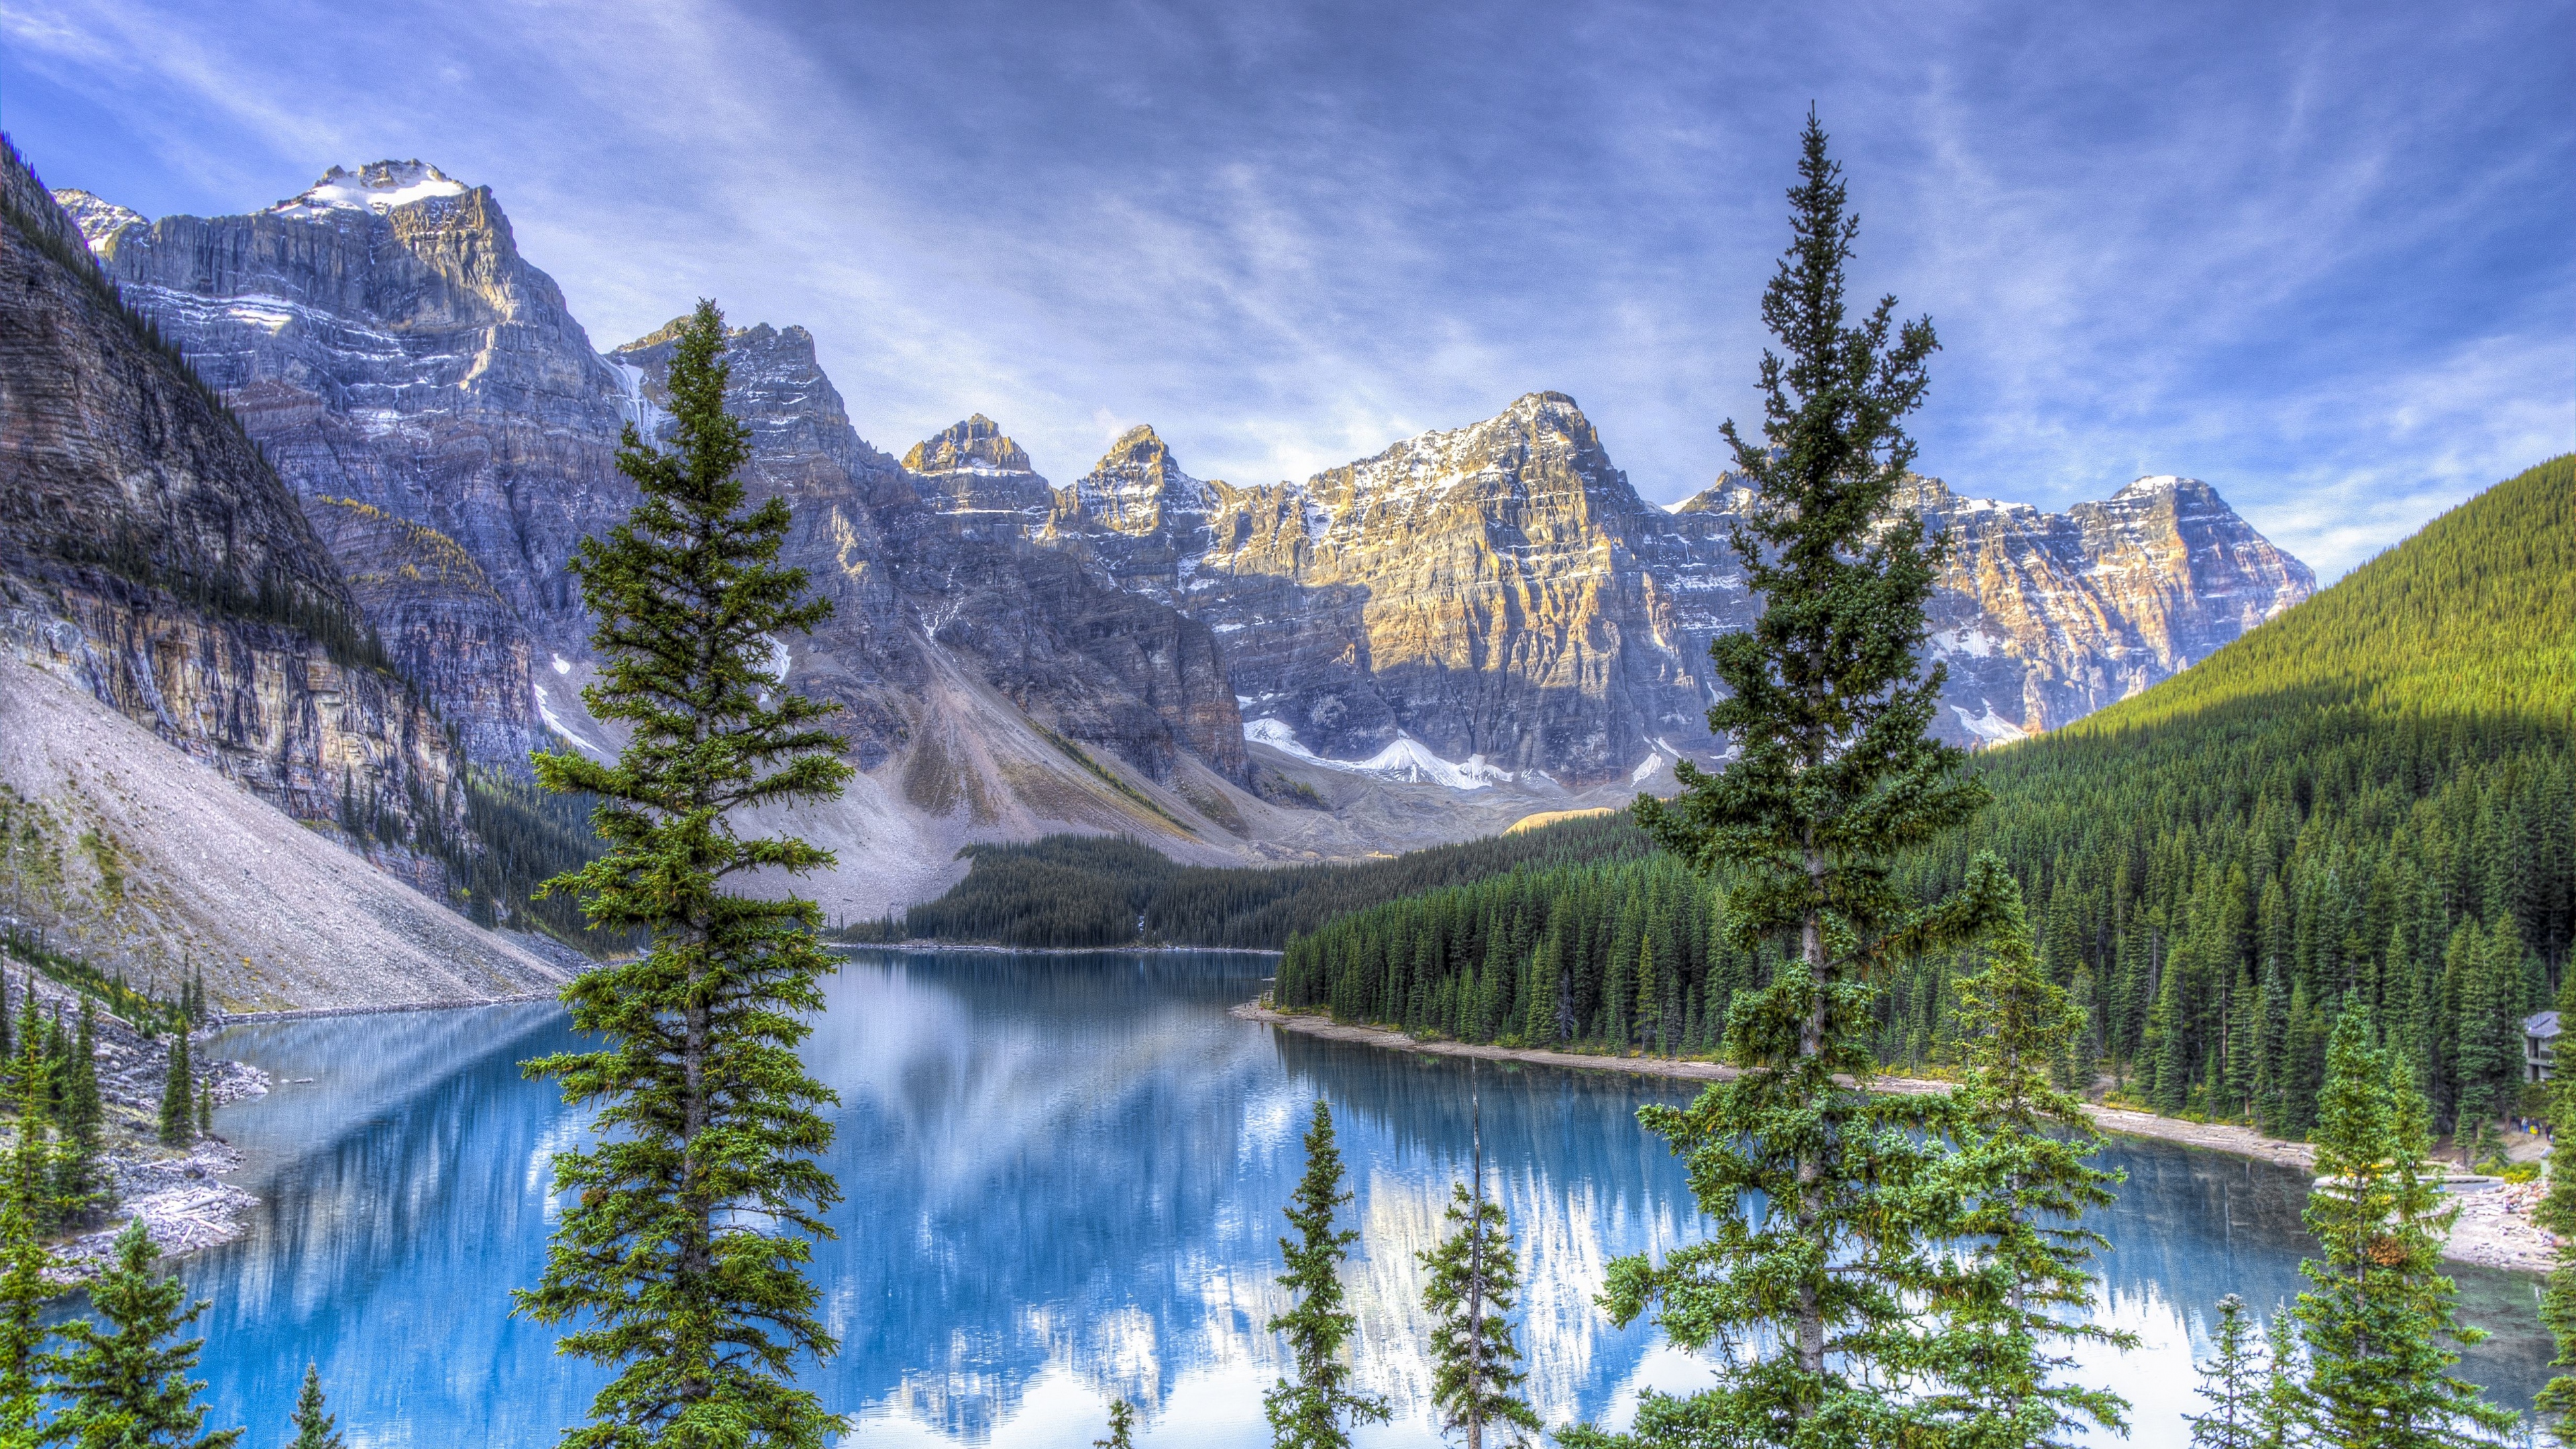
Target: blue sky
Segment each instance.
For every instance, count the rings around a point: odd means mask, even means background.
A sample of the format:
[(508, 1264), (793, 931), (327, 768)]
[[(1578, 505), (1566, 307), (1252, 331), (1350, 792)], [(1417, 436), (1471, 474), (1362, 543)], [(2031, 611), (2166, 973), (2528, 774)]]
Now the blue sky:
[(81, 185), (150, 214), (241, 212), (299, 191), (330, 164), (417, 156), (496, 191), (521, 240), (606, 348), (714, 294), (736, 320), (807, 324), (863, 435), (891, 452), (975, 409), (999, 418), (1058, 482), (1078, 475), (1120, 428), (1151, 421), (1193, 473), (1251, 483), (1312, 473), (1423, 429), (1472, 422), (1533, 388), (1572, 392), (1649, 499), (1685, 497), (1724, 466), (1723, 418), (1757, 419), (1758, 294), (1781, 244), (1797, 127), (1812, 100), (1834, 137), (1864, 223), (1855, 284), (1933, 318), (1944, 343), (1918, 432), (1922, 466), (1965, 492), (2061, 507), (2153, 472), (2205, 477), (2274, 538), (2332, 577), (2497, 478), (2576, 443), (2576, 4), (2150, 4), (2122, 5), (1118, 4), (339, 4), (321, 0), (0, 0), (0, 120), (52, 185)]

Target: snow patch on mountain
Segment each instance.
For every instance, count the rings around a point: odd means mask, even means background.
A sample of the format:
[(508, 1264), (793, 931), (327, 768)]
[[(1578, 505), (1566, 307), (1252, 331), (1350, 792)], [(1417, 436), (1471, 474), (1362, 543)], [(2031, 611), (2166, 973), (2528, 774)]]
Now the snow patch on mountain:
[(149, 217), (78, 188), (66, 188), (53, 191), (53, 198), (79, 229), (87, 246), (94, 252), (126, 227), (149, 224)]
[(311, 188), (270, 208), (272, 213), (299, 219), (322, 219), (334, 212), (356, 211), (381, 215), (398, 207), (425, 201), (465, 195), (469, 188), (430, 165), (416, 160), (400, 162), (380, 161), (353, 171), (335, 165)]
[(1410, 736), (1403, 734), (1371, 758), (1358, 761), (1337, 760), (1315, 754), (1298, 741), (1292, 728), (1284, 721), (1272, 717), (1247, 722), (1244, 731), (1247, 742), (1263, 744), (1311, 764), (1403, 783), (1428, 783), (1459, 791), (1474, 791), (1518, 778), (1514, 773), (1489, 764), (1480, 753), (1463, 762), (1445, 760)]
[(1980, 741), (1989, 745), (2007, 743), (2028, 738), (2031, 732), (1997, 714), (1989, 701), (1981, 700), (1982, 712), (1973, 716), (1962, 706), (1949, 706), (1959, 718), (1963, 727)]

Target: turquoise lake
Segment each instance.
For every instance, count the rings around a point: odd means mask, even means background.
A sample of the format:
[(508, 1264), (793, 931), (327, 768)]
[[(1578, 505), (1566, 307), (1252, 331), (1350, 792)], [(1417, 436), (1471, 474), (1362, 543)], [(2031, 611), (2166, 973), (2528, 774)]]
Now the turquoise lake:
[[(1314, 1098), (1332, 1102), (1357, 1199), (1347, 1221), (1363, 1233), (1348, 1272), (1363, 1383), (1394, 1400), (1395, 1422), (1359, 1433), (1361, 1445), (1432, 1445), (1414, 1252), (1430, 1243), (1469, 1146), (1468, 1066), (1456, 1061), (1317, 1041), (1229, 1018), (1225, 1008), (1255, 995), (1271, 958), (1215, 953), (1060, 955), (859, 953), (834, 980), (807, 1058), (842, 1100), (831, 1166), (847, 1194), (814, 1266), (842, 1352), (805, 1380), (855, 1421), (846, 1445), (1088, 1446), (1114, 1394), (1142, 1405), (1140, 1442), (1172, 1446), (1266, 1444), (1259, 1395), (1275, 1377), (1279, 1211), (1303, 1164), (1298, 1139)], [(252, 1024), (228, 1030), (219, 1049), (265, 1068), (280, 1085), (217, 1116), (249, 1163), (234, 1179), (263, 1199), (246, 1239), (186, 1261), (182, 1275), (204, 1299), (214, 1424), (250, 1426), (249, 1446), (278, 1443), (306, 1361), (316, 1361), (352, 1446), (552, 1446), (605, 1374), (551, 1353), (552, 1333), (508, 1316), (508, 1290), (536, 1280), (552, 1218), (550, 1154), (583, 1140), (584, 1124), (517, 1063), (575, 1041), (557, 1007), (525, 1006)], [(1520, 1337), (1544, 1417), (1624, 1420), (1641, 1388), (1702, 1384), (1710, 1370), (1643, 1327), (1615, 1330), (1591, 1303), (1607, 1258), (1689, 1242), (1701, 1229), (1677, 1163), (1630, 1119), (1639, 1104), (1684, 1098), (1676, 1087), (1610, 1073), (1485, 1067), (1477, 1070), (1489, 1184), (1504, 1196), (1526, 1266)], [(2298, 1291), (2304, 1177), (2286, 1169), (2160, 1144), (2117, 1139), (2105, 1159), (2130, 1174), (2119, 1205), (2105, 1214), (2104, 1316), (2145, 1339), (2128, 1355), (2088, 1354), (2086, 1375), (2132, 1400), (2135, 1445), (2181, 1445), (2211, 1304), (2233, 1290), (2266, 1312)], [(2532, 1276), (2459, 1268), (2465, 1316), (2496, 1331), (2460, 1370), (2520, 1408), (2549, 1373)]]

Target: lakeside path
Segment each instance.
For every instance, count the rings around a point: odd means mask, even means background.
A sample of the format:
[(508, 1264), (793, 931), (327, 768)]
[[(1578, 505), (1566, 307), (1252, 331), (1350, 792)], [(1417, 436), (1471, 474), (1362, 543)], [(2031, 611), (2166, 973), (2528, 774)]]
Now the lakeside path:
[[(1232, 1007), (1232, 1017), (1316, 1037), (1384, 1049), (1696, 1081), (1728, 1080), (1739, 1074), (1735, 1068), (1705, 1061), (1598, 1055), (1415, 1038), (1394, 1030), (1339, 1024), (1323, 1016), (1277, 1011), (1255, 1001)], [(2556, 1240), (2529, 1220), (2544, 1185), (2538, 1182), (2462, 1194), (2462, 1210), (2444, 1247), (2445, 1258), (2484, 1266), (2545, 1273), (2556, 1264)], [(2089, 1103), (2086, 1109), (2102, 1132), (2171, 1142), (2251, 1158), (2290, 1168), (2313, 1170), (2314, 1150), (2310, 1144), (2271, 1139), (2242, 1126), (2200, 1123)], [(1949, 1089), (1949, 1082), (1882, 1076), (1871, 1084), (1876, 1091), (1920, 1095)]]

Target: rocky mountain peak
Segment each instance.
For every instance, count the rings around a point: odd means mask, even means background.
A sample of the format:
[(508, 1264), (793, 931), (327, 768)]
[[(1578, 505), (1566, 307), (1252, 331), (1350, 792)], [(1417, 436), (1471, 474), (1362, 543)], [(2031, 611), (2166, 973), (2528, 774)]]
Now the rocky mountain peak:
[(273, 214), (319, 220), (337, 211), (383, 215), (397, 208), (423, 202), (464, 196), (472, 189), (431, 165), (416, 159), (405, 161), (383, 160), (353, 170), (333, 165), (312, 187), (269, 208)]
[(106, 200), (84, 189), (67, 188), (54, 190), (51, 195), (79, 229), (84, 239), (94, 252), (127, 227), (147, 225), (150, 219), (131, 209)]
[(1058, 529), (1088, 524), (1131, 535), (1154, 534), (1164, 529), (1166, 512), (1196, 513), (1206, 507), (1206, 486), (1186, 473), (1150, 425), (1138, 425), (1127, 430), (1116, 440), (1091, 471), (1068, 490), (1070, 497), (1059, 504)]
[(1020, 473), (1032, 472), (1029, 456), (990, 419), (979, 412), (917, 444), (904, 455), (903, 467), (916, 473), (934, 474), (958, 471)]

